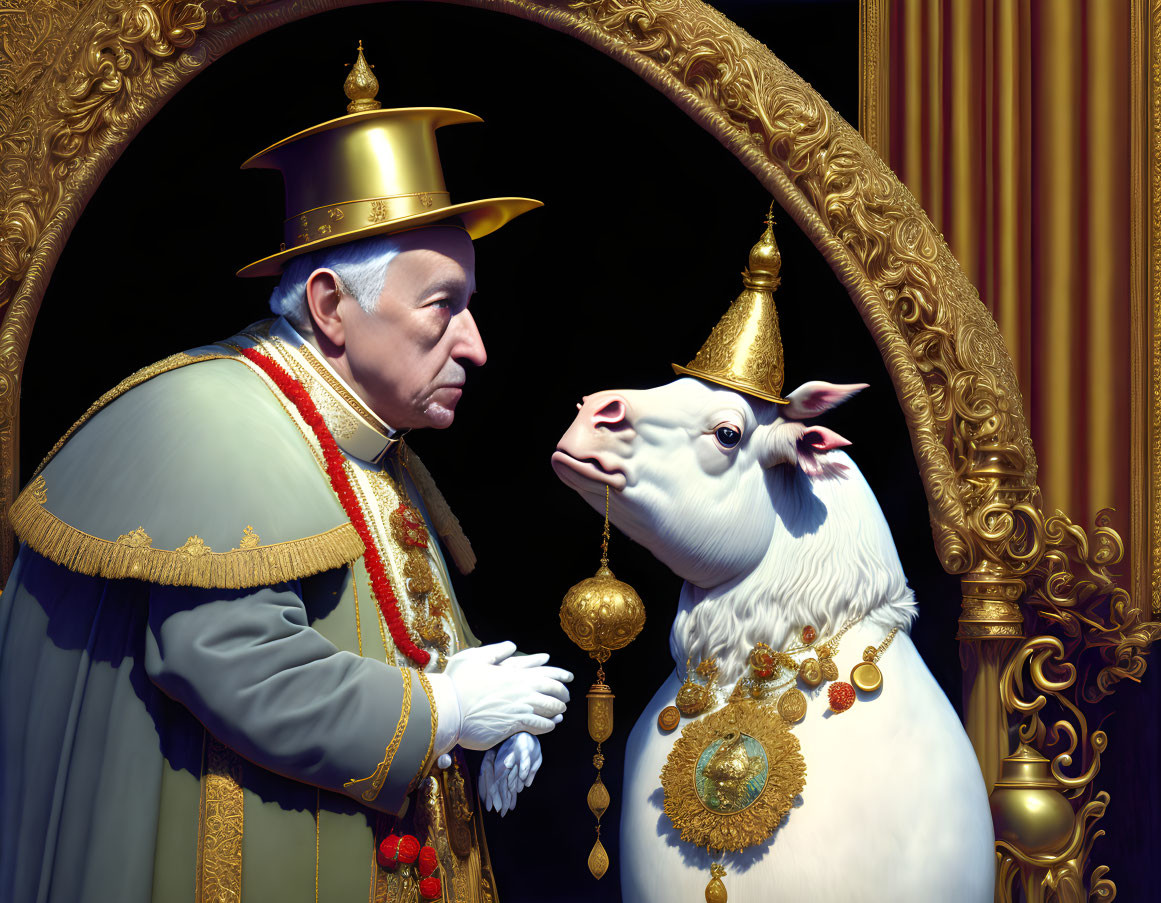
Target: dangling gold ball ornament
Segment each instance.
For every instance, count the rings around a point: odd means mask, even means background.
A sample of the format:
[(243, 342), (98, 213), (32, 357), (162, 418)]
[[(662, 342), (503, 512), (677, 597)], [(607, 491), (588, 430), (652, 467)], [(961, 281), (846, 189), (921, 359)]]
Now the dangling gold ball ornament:
[(617, 579), (607, 565), (607, 556), (594, 576), (580, 581), (566, 593), (560, 609), (560, 622), (563, 630), (574, 643), (600, 663), (607, 661), (613, 651), (623, 648), (639, 634), (645, 622), (645, 612), (641, 598), (631, 586)]
[(645, 611), (641, 598), (631, 586), (615, 578), (608, 566), (609, 518), (609, 488), (606, 486), (606, 507), (600, 566), (593, 577), (580, 581), (566, 593), (560, 609), (560, 622), (563, 630), (574, 643), (598, 662), (597, 679), (587, 694), (588, 731), (598, 747), (593, 762), (598, 774), (587, 796), (587, 802), (597, 821), (595, 841), (587, 861), (590, 872), (599, 880), (607, 871), (611, 861), (600, 839), (600, 819), (611, 803), (611, 796), (600, 778), (604, 760), (600, 745), (612, 735), (614, 694), (606, 683), (603, 665), (614, 651), (625, 647), (639, 634), (645, 623)]

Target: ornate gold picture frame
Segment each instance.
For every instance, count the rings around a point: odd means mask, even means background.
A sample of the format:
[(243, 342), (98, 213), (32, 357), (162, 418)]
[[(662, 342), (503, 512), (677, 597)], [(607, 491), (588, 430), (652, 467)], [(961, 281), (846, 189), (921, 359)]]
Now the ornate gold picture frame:
[[(1018, 809), (1021, 773), (1043, 778), (1022, 790), (1068, 795), (1076, 815), (1059, 850), (1034, 855), (1021, 848), (1017, 833), (1000, 842), (1000, 899), (1017, 881), (1030, 897), (1071, 899), (1062, 889), (1088, 887), (1107, 898), (1116, 890), (1086, 859), (1108, 797), (1094, 786), (1107, 736), (1089, 727), (1085, 712), (1125, 678), (1138, 679), (1145, 669), (1144, 654), (1161, 629), (1108, 572), (1124, 552), (1122, 538), (1100, 517), (1091, 533), (1064, 515), (1044, 512), (1021, 392), (999, 330), (923, 209), (857, 131), (766, 47), (699, 0), (580, 0), (556, 4), (514, 0), (476, 0), (469, 5), (509, 14), (574, 37), (629, 68), (714, 137), (751, 172), (817, 247), (846, 289), (885, 362), (906, 420), (928, 502), (935, 547), (944, 570), (961, 578), (963, 603), (958, 636), (965, 673), (965, 720), (990, 787), (998, 778)], [(133, 136), (182, 86), (230, 49), (281, 24), (348, 4), (334, 0), (270, 3), (259, 0), (119, 0), (101, 5), (45, 0), (0, 11), (0, 221), (0, 498), (6, 511), (17, 492), (20, 379), (32, 329), (56, 261), (90, 196)], [(1156, 121), (1150, 133), (1149, 198), (1158, 197), (1161, 152)], [(1023, 771), (1009, 763), (1009, 714), (1022, 719), (1018, 755), (1034, 763)], [(1159, 341), (1156, 267), (1151, 265), (1147, 295), (1151, 335)], [(1156, 488), (1151, 482), (1145, 531), (1150, 549), (1157, 546)], [(1148, 457), (1137, 466), (1153, 473), (1160, 441), (1150, 412)], [(14, 551), (7, 521), (0, 548), (6, 573)], [(1149, 110), (1161, 95), (1156, 66), (1150, 66)], [(1082, 654), (1100, 663), (1083, 679), (1074, 666)], [(1060, 715), (1049, 731), (1040, 712), (1047, 703)], [(1147, 411), (1161, 410), (1156, 377)], [(1149, 373), (1156, 373), (1157, 350), (1150, 349)]]

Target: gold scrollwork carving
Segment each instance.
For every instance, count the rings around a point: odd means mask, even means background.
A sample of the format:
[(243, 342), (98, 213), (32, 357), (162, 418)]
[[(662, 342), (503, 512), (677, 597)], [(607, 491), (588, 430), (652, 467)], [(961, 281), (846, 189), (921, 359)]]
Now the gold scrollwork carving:
[[(817, 246), (848, 289), (895, 383), (929, 502), (936, 550), (946, 571), (966, 575), (961, 633), (967, 640), (1015, 641), (1020, 634), (1009, 595), (1013, 579), (1025, 583), (1029, 633), (1057, 635), (1067, 661), (1096, 658), (1095, 678), (1075, 680), (1057, 693), (1079, 703), (1101, 699), (1123, 678), (1138, 680), (1145, 667), (1144, 652), (1159, 633), (1107, 573), (1120, 557), (1120, 539), (1105, 520), (1091, 537), (1063, 515), (1045, 516), (1036, 483), (1036, 463), (1016, 378), (998, 330), (932, 224), (900, 181), (818, 94), (753, 38), (699, 0), (590, 0), (559, 5), (520, 0), (464, 0), (550, 25), (620, 60), (702, 125), (754, 173)], [(15, 496), (15, 433), (21, 369), (41, 297), (72, 223), (109, 165), (139, 126), (194, 73), (253, 33), (300, 15), (346, 4), (343, 0), (313, 0), (269, 12), (262, 24), (249, 25), (245, 15), (268, 0), (110, 0), (100, 5), (34, 0), (21, 13), (4, 17), (0, 89), (0, 308), (6, 313), (0, 340), (0, 463), (4, 505)], [(999, 586), (997, 597), (969, 585), (977, 573)], [(1073, 748), (1085, 750), (1089, 741), (1082, 725)], [(1094, 870), (1093, 893), (1105, 885)]]

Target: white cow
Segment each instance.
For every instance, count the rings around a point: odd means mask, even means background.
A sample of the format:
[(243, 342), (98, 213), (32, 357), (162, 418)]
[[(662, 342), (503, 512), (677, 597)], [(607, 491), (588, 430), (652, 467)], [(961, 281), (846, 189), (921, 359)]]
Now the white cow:
[[(993, 833), (985, 787), (971, 744), (947, 699), (906, 634), (916, 608), (884, 517), (868, 485), (847, 454), (833, 449), (850, 443), (828, 429), (799, 422), (832, 407), (863, 387), (808, 383), (790, 395), (790, 406), (771, 405), (688, 377), (653, 390), (604, 392), (587, 397), (552, 459), (558, 476), (602, 512), (606, 485), (612, 487), (611, 520), (685, 581), (669, 643), (677, 668), (666, 678), (630, 733), (626, 757), (620, 861), (625, 903), (702, 901), (713, 860), (724, 863), (730, 903), (809, 900), (922, 903), (993, 900)], [(766, 843), (718, 858), (683, 841), (664, 812), (660, 773), (684, 725), (669, 733), (658, 728), (658, 713), (674, 701), (688, 662), (716, 656), (721, 669), (720, 686), (727, 692), (745, 671), (749, 650), (758, 642), (787, 649), (810, 624), (825, 638), (859, 615), (834, 657), (844, 681), (867, 646), (878, 646), (895, 626), (901, 631), (879, 661), (884, 687), (840, 715), (829, 712), (825, 690), (808, 691), (807, 717), (793, 728), (806, 764), (806, 789)]]

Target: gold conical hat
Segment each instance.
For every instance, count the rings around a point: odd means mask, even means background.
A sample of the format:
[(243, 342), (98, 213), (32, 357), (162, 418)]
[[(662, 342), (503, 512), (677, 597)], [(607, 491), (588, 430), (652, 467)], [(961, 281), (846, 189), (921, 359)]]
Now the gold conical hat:
[(673, 364), (674, 373), (697, 377), (767, 401), (784, 404), (789, 402), (781, 396), (784, 379), (784, 360), (777, 314), (773, 294), (780, 282), (781, 257), (772, 230), (772, 207), (763, 235), (750, 252), (748, 269), (742, 274), (744, 288), (712, 331), (711, 335), (691, 362), (684, 367)]

